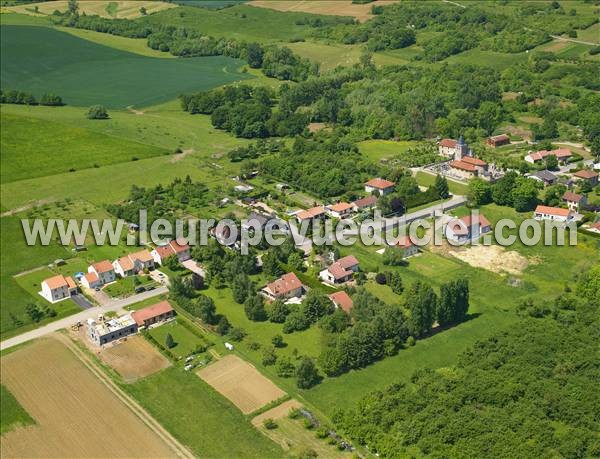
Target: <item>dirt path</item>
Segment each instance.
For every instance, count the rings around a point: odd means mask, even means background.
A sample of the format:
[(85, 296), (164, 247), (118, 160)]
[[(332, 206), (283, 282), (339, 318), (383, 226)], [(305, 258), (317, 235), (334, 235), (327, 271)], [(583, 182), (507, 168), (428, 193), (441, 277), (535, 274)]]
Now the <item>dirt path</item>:
[(170, 161), (171, 163), (175, 163), (182, 160), (183, 159), (187, 156), (194, 153), (196, 151), (192, 148), (184, 150), (180, 153), (175, 154), (171, 157)]
[(57, 333), (52, 336), (57, 339), (67, 346), (84, 365), (124, 404), (145, 424), (181, 458), (194, 458), (193, 454), (167, 431), (143, 408), (133, 399), (119, 388), (98, 366), (98, 365), (73, 343), (70, 338), (61, 334)]
[(146, 114), (144, 112), (133, 108), (133, 106), (129, 106), (128, 105), (127, 110), (136, 115), (142, 115)]
[(549, 35), (553, 38), (560, 41), (565, 41), (574, 43), (587, 45), (594, 46), (598, 46), (600, 43), (589, 42), (575, 39), (571, 38), (563, 37), (555, 35)]
[(18, 213), (28, 210), (34, 207), (40, 206), (52, 202), (52, 200), (40, 200), (33, 202), (4, 212), (0, 215), (2, 217), (11, 216)]

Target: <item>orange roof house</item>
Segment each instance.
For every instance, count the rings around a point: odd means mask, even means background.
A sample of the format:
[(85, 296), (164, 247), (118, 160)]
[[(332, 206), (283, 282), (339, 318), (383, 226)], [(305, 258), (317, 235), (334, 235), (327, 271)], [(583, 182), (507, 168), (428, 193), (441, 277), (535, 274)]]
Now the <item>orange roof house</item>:
[(150, 306), (131, 313), (131, 316), (135, 321), (139, 327), (145, 326), (146, 327), (155, 323), (163, 321), (174, 316), (175, 312), (169, 302), (165, 300)]
[(339, 308), (345, 312), (345, 313), (349, 314), (353, 306), (353, 301), (349, 295), (344, 291), (341, 291), (330, 294), (328, 297), (333, 303), (335, 307)]
[(263, 290), (263, 292), (268, 298), (275, 299), (297, 297), (301, 297), (304, 291), (304, 286), (298, 278), (295, 273), (291, 272), (286, 274), (285, 274), (276, 280), (267, 284), (267, 285)]

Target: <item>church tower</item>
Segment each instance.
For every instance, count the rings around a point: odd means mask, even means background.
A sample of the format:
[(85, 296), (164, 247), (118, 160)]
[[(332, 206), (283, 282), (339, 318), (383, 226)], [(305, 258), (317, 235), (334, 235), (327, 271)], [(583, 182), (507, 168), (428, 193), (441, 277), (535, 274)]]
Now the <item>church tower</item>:
[(469, 156), (468, 146), (465, 142), (463, 136), (461, 135), (457, 143), (456, 148), (455, 160), (460, 160), (464, 157)]

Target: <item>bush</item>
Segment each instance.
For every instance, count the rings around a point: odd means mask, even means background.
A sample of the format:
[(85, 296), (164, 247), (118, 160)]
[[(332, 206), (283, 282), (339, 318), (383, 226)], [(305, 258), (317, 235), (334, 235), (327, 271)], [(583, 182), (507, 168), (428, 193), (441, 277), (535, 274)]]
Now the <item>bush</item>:
[(300, 410), (297, 408), (291, 408), (289, 412), (288, 413), (288, 418), (293, 419), (297, 419), (300, 415)]
[(94, 105), (88, 109), (88, 111), (85, 116), (89, 119), (108, 119), (109, 117), (105, 107), (101, 105)]
[(278, 427), (277, 423), (271, 418), (268, 418), (263, 421), (263, 425), (266, 429), (270, 430), (274, 429)]
[(385, 274), (383, 273), (377, 273), (377, 274), (375, 277), (375, 281), (380, 285), (384, 285), (387, 283), (387, 279)]

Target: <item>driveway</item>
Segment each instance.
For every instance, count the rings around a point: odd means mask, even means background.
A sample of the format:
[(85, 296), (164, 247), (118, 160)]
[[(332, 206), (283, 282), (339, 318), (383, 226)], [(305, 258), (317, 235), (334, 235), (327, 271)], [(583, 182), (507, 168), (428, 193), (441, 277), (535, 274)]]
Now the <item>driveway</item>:
[(94, 307), (94, 305), (90, 302), (87, 299), (83, 294), (81, 294), (71, 295), (71, 299), (82, 308), (85, 309), (89, 309)]
[(0, 351), (31, 340), (41, 337), (59, 330), (63, 328), (67, 328), (78, 321), (83, 322), (90, 318), (96, 318), (98, 314), (103, 313), (120, 311), (127, 306), (168, 292), (167, 287), (162, 286), (153, 290), (140, 293), (124, 299), (114, 300), (109, 303), (99, 307), (92, 307), (81, 312), (59, 320), (50, 323), (34, 330), (29, 331), (5, 340), (0, 343)]

